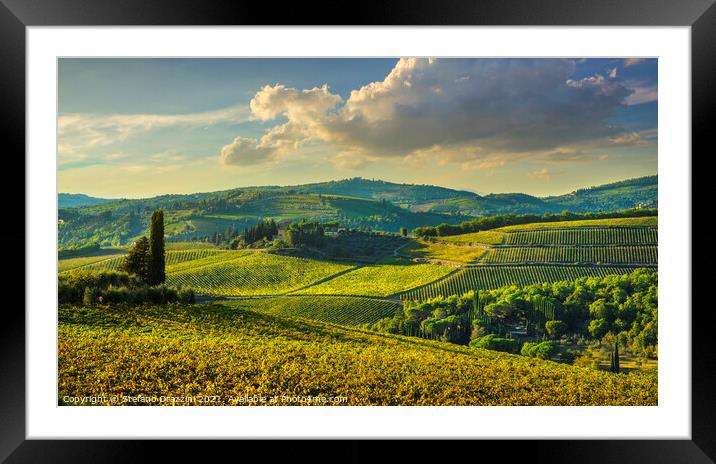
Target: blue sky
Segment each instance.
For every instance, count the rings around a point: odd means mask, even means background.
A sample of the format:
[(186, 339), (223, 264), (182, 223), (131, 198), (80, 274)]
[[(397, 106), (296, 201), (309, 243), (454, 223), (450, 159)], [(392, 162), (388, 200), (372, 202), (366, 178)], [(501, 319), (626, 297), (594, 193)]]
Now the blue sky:
[(427, 183), (482, 192), (524, 192), (537, 195), (561, 194), (580, 187), (657, 173), (657, 61), (653, 59), (161, 59), (82, 59), (59, 60), (59, 191), (106, 197), (142, 197), (160, 194), (218, 190), (249, 185), (289, 185), (359, 176), (398, 182)]

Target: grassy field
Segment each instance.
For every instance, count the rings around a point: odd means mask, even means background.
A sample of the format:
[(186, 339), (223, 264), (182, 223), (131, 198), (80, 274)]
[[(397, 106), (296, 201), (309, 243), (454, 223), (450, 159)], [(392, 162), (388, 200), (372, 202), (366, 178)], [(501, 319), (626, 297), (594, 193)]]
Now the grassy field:
[[(250, 396), (276, 397), (277, 401), (263, 404), (293, 405), (292, 397), (346, 398), (337, 402), (312, 404), (367, 405), (657, 405), (657, 377), (652, 374), (614, 374), (497, 352), (468, 348), (448, 343), (373, 333), (316, 322), (291, 320), (222, 305), (123, 307), (86, 308), (62, 305), (59, 309), (58, 344), (58, 404), (66, 404), (62, 397), (95, 395), (109, 398), (103, 404), (129, 404), (125, 400), (132, 397), (184, 397), (173, 404), (199, 404), (212, 405), (241, 404), (236, 398)], [(200, 395), (213, 397), (208, 404), (191, 401)], [(133, 402), (141, 405), (172, 404)]]
[(474, 243), (492, 245), (497, 245), (502, 244), (505, 235), (503, 232), (491, 230), (477, 232), (457, 235), (440, 237), (436, 237), (436, 239), (443, 242), (466, 243)]
[(329, 261), (323, 261), (285, 256), (279, 256), (261, 252), (239, 251), (235, 252), (226, 252), (200, 260), (188, 262), (178, 266), (167, 267), (167, 283), (176, 286), (189, 287), (200, 293), (215, 295), (244, 296), (278, 294), (295, 290), (337, 273), (350, 269), (353, 265)]
[(452, 266), (429, 264), (379, 264), (362, 267), (317, 285), (306, 288), (296, 293), (305, 294), (365, 295), (370, 296), (386, 296), (402, 292), (420, 285), (426, 284), (442, 277), (455, 270)]
[(219, 302), (235, 309), (243, 309), (271, 315), (315, 320), (342, 325), (351, 326), (375, 322), (380, 319), (393, 316), (402, 305), (395, 302), (375, 299), (337, 296), (287, 296), (256, 299), (233, 300)]
[(461, 263), (470, 263), (479, 259), (487, 252), (487, 248), (483, 246), (455, 245), (416, 240), (401, 248), (400, 253), (417, 258), (440, 260), (451, 261)]
[(501, 227), (494, 230), (498, 231), (514, 231), (536, 229), (571, 228), (574, 227), (639, 227), (658, 227), (658, 216), (648, 216), (644, 217), (620, 218), (569, 221), (549, 222), (542, 222), (516, 225)]

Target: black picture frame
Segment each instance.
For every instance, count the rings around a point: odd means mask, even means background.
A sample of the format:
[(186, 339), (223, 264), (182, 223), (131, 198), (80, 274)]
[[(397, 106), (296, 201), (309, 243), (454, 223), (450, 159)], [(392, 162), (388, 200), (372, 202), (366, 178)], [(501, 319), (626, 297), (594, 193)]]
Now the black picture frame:
[[(25, 172), (25, 34), (27, 26), (196, 25), (399, 25), (632, 26), (691, 26), (692, 56), (692, 152), (706, 156), (716, 99), (716, 86), (711, 84), (716, 74), (716, 0), (500, 0), (433, 2), (422, 0), (352, 4), (320, 1), (278, 8), (262, 2), (192, 2), (184, 0), (0, 0), (0, 140), (4, 140), (6, 172)], [(493, 454), (511, 460), (562, 462), (597, 462), (702, 463), (716, 461), (716, 394), (716, 359), (711, 332), (716, 312), (707, 306), (698, 306), (694, 298), (692, 320), (692, 440), (568, 440), (462, 443), (449, 448), (407, 444), (385, 446), (380, 455), (406, 460), (413, 452), (427, 458), (431, 448), (444, 457), (461, 452), (487, 460)], [(21, 308), (22, 295), (6, 301), (0, 324), (0, 460), (11, 462), (122, 462), (132, 460), (149, 447), (161, 452), (168, 459), (179, 455), (183, 460), (207, 455), (207, 447), (195, 442), (179, 442), (107, 440), (25, 440), (25, 315)], [(25, 243), (24, 221), (26, 205), (20, 199), (20, 187), (7, 180), (4, 184), (7, 215), (15, 218), (16, 227), (0, 229), (3, 245)], [(365, 461), (378, 453), (364, 442), (335, 441), (313, 458), (341, 461)], [(274, 459), (295, 456), (299, 443), (259, 444)], [(14, 272), (7, 276), (8, 294), (24, 286), (25, 273)], [(701, 289), (711, 274), (692, 268), (692, 290)], [(242, 453), (236, 445), (225, 441), (210, 445), (211, 450), (225, 449), (238, 458)], [(692, 214), (710, 197), (692, 192)], [(708, 173), (692, 169), (697, 156), (691, 156), (693, 186), (700, 185), (697, 178)], [(695, 228), (692, 220), (692, 241), (708, 233), (708, 227)], [(15, 262), (21, 262), (20, 247), (15, 245)], [(690, 154), (679, 154), (686, 161)], [(308, 449), (319, 449), (309, 442)]]

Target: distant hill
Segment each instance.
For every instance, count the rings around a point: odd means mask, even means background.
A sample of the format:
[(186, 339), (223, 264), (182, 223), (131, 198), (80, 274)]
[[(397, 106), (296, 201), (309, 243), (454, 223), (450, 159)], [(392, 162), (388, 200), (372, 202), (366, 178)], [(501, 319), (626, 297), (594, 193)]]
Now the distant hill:
[(647, 176), (578, 190), (569, 194), (545, 198), (545, 202), (556, 205), (573, 212), (604, 211), (637, 207), (653, 208), (658, 206), (658, 176)]
[(658, 204), (658, 176), (647, 176), (578, 190), (567, 194), (542, 198), (520, 193), (489, 194), (482, 196), (475, 194), (469, 196), (457, 195), (451, 198), (415, 203), (411, 208), (417, 211), (427, 211), (453, 214), (458, 213), (475, 217), (500, 214), (533, 214), (558, 213), (567, 210), (571, 212), (598, 212), (637, 208), (656, 208)]
[(330, 194), (377, 200), (385, 199), (394, 203), (411, 202), (411, 203), (450, 198), (469, 198), (475, 196), (472, 192), (457, 190), (431, 185), (401, 184), (378, 180), (370, 180), (357, 177), (350, 179), (303, 185), (295, 187), (296, 192)]
[(107, 199), (91, 197), (84, 194), (80, 194), (58, 193), (58, 204), (59, 208), (73, 207), (82, 206), (93, 205), (95, 204), (111, 202), (116, 200)]
[(239, 230), (265, 219), (300, 221), (304, 219), (323, 222), (337, 221), (345, 227), (394, 232), (403, 227), (410, 229), (420, 226), (444, 223), (455, 224), (481, 216), (501, 214), (533, 214), (556, 213), (566, 210), (573, 212), (593, 212), (618, 210), (636, 207), (657, 207), (657, 175), (582, 189), (564, 195), (541, 198), (521, 193), (479, 195), (475, 193), (430, 185), (401, 184), (360, 178), (292, 186), (267, 186), (238, 188), (223, 191), (180, 195), (165, 195), (143, 199), (108, 200), (77, 194), (60, 194), (59, 216), (64, 222), (58, 226), (60, 246), (79, 246), (94, 242), (106, 245), (124, 245), (147, 231), (149, 217), (154, 209), (165, 209), (165, 229), (170, 240), (191, 240), (209, 237), (216, 233), (222, 234), (229, 229)]

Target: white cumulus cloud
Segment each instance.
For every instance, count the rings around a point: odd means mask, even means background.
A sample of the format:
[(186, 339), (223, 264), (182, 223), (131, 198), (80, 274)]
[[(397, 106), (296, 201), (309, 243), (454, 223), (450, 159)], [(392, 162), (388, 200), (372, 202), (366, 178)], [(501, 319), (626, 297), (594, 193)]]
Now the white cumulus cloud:
[(322, 143), (336, 151), (335, 165), (348, 168), (362, 167), (368, 161), (387, 157), (460, 163), (465, 166), (494, 166), (529, 153), (542, 153), (559, 147), (618, 137), (622, 131), (607, 122), (632, 93), (614, 69), (606, 74), (570, 79), (575, 67), (574, 61), (557, 59), (437, 59), (405, 58), (400, 60), (385, 78), (352, 91), (345, 102), (326, 86), (301, 90), (278, 84), (264, 87), (256, 93), (250, 104), (252, 118), (263, 122), (285, 117), (257, 140), (237, 139), (220, 150), (223, 163), (240, 165), (276, 160), (278, 155), (287, 155), (308, 143)]

